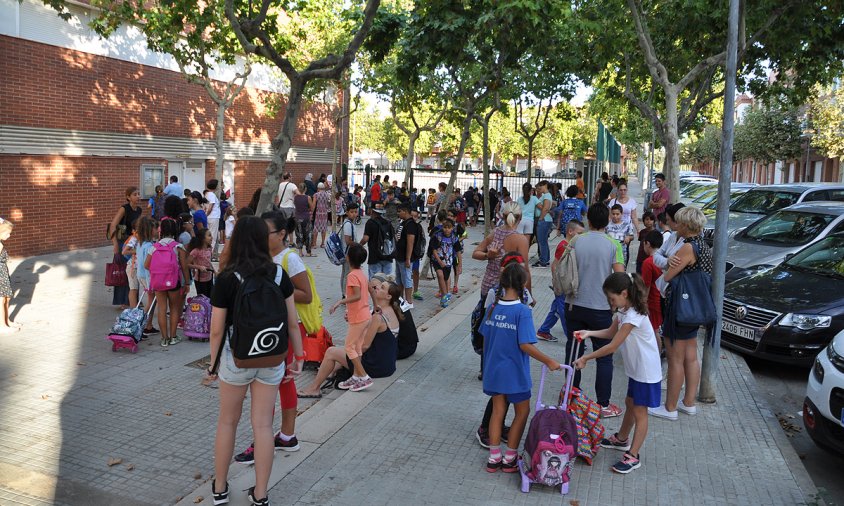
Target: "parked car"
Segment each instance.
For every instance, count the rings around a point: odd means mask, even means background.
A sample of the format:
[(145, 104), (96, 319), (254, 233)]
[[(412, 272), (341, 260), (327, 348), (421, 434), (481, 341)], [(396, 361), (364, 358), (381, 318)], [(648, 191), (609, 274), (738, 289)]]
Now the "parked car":
[(567, 168), (554, 173), (549, 177), (556, 179), (576, 179), (577, 175), (576, 174), (576, 169), (572, 168)]
[(684, 203), (684, 205), (689, 205), (696, 198), (707, 192), (717, 188), (717, 181), (712, 180), (708, 182), (700, 182), (688, 187), (686, 191), (681, 191), (680, 202)]
[(727, 284), (723, 302), (722, 345), (742, 353), (777, 362), (808, 366), (812, 364), (816, 356), (844, 327), (844, 233), (838, 233), (808, 246), (775, 267)]
[[(717, 210), (717, 194), (712, 198), (708, 202), (702, 205), (701, 210), (703, 211), (707, 218), (713, 218)], [(754, 186), (748, 186), (746, 187), (731, 188), (730, 195), (730, 206), (742, 195), (751, 189)]]
[(833, 339), (827, 348), (819, 353), (809, 374), (806, 395), (803, 407), (803, 421), (807, 432), (817, 445), (825, 449), (844, 455), (844, 332), (840, 332)]
[[(844, 202), (844, 185), (840, 184), (818, 183), (802, 183), (783, 185), (769, 185), (759, 186), (747, 192), (736, 200), (730, 207), (728, 223), (728, 234), (732, 234), (754, 222), (762, 217), (799, 202), (810, 201), (833, 201)], [(711, 246), (713, 239), (716, 224), (714, 214), (709, 220), (704, 230), (704, 238)]]
[[(532, 171), (532, 178), (540, 178), (545, 177), (545, 174), (543, 170), (539, 168), (535, 167), (534, 167)], [(517, 173), (518, 176), (523, 177), (527, 177), (528, 173), (527, 169), (526, 169)]]
[(790, 254), (795, 253), (807, 245), (820, 240), (829, 235), (844, 231), (844, 204), (832, 202), (808, 202), (787, 207), (763, 218), (728, 238), (727, 249), (727, 270), (729, 274), (727, 280), (731, 281), (777, 265)]

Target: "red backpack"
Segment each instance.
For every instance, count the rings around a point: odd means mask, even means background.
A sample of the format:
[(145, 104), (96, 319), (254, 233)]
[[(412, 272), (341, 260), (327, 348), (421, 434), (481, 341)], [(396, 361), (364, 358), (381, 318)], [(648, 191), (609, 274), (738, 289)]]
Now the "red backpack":
[(159, 241), (154, 244), (154, 248), (151, 254), (150, 265), (149, 269), (150, 275), (150, 290), (155, 291), (168, 291), (174, 289), (178, 286), (180, 279), (180, 268), (176, 249), (180, 244), (178, 241), (174, 240), (164, 245)]

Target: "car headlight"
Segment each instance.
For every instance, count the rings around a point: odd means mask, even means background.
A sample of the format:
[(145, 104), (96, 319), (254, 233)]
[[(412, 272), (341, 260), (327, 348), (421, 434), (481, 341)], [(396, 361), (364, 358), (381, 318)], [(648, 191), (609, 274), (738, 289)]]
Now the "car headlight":
[(827, 328), (830, 326), (832, 317), (828, 316), (807, 314), (788, 313), (780, 320), (779, 325), (789, 327), (795, 327), (804, 330), (808, 330), (816, 328)]

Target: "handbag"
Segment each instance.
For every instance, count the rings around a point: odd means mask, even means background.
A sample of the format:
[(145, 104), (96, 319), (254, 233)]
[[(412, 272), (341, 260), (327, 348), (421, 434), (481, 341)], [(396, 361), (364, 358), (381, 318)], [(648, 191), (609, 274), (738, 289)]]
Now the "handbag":
[(105, 286), (120, 287), (128, 285), (128, 277), (126, 271), (127, 264), (121, 255), (117, 254), (114, 257), (112, 262), (106, 264)]
[[(712, 326), (716, 320), (716, 309), (711, 293), (711, 275), (698, 267), (692, 270), (684, 271), (670, 282), (672, 297), (675, 308), (675, 318), (676, 324), (684, 326)], [(698, 246), (692, 243), (696, 259), (698, 255)]]

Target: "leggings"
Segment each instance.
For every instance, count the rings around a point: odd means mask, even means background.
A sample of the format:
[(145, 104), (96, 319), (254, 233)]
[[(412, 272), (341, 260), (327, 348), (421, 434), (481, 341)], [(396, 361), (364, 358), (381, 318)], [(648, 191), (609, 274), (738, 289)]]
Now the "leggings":
[(308, 254), (311, 254), (311, 242), (310, 238), (311, 234), (311, 224), (309, 219), (302, 220), (297, 220), (296, 225), (296, 231), (297, 235), (296, 242), (297, 249), (301, 250), (304, 246)]
[[(295, 381), (292, 380), (287, 382), (283, 382), (279, 384), (279, 393), (281, 408), (282, 410), (298, 408), (298, 398), (296, 390)], [(288, 368), (292, 365), (294, 353), (290, 350), (287, 357), (285, 366)]]

